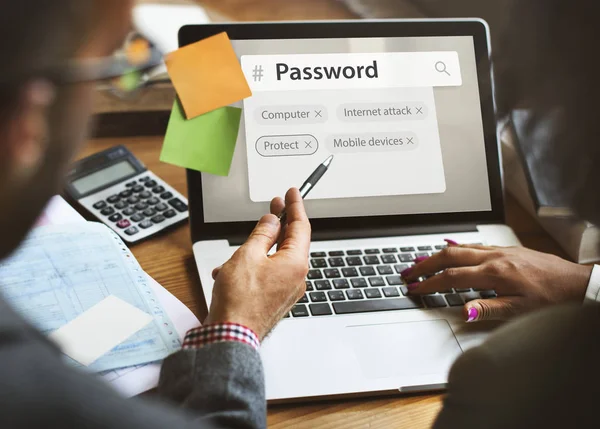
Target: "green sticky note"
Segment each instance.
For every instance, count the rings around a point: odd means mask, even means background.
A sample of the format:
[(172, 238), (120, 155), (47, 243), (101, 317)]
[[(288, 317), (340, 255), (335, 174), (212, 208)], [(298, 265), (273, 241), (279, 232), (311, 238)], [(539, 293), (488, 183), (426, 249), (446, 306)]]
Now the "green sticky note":
[(182, 167), (222, 176), (227, 176), (231, 166), (241, 120), (241, 109), (233, 107), (223, 107), (189, 120), (185, 116), (182, 108), (178, 100), (176, 100), (171, 114), (160, 158), (161, 161)]

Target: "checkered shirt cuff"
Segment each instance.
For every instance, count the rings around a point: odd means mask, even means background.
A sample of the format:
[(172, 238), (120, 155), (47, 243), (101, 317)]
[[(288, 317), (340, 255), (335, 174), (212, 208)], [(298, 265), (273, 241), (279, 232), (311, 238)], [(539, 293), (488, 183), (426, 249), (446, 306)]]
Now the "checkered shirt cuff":
[(184, 350), (197, 349), (210, 344), (222, 342), (241, 342), (249, 345), (257, 351), (261, 345), (257, 335), (250, 329), (242, 325), (233, 323), (223, 323), (221, 324), (213, 324), (200, 327), (188, 331), (185, 337), (182, 348)]

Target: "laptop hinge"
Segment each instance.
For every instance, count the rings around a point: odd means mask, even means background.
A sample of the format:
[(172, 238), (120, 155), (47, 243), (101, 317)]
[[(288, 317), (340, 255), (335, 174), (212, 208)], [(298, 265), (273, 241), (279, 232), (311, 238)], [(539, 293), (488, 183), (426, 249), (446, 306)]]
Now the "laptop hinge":
[[(366, 228), (347, 230), (331, 230), (313, 231), (312, 236), (312, 241), (323, 241), (353, 239), (359, 239), (383, 237), (389, 237), (415, 235), (422, 235), (452, 233), (476, 232), (477, 228), (475, 224), (455, 224), (441, 225), (402, 226), (391, 228)], [(231, 246), (241, 245), (247, 237), (230, 237), (228, 240)]]

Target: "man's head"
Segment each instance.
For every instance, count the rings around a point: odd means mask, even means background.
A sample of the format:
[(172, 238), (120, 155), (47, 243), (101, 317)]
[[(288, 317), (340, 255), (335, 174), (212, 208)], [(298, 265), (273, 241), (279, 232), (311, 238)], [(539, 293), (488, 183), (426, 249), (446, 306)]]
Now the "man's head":
[(53, 79), (55, 72), (71, 63), (86, 59), (106, 57), (121, 46), (130, 29), (132, 0), (0, 0), (0, 55), (3, 59), (0, 75), (0, 215), (0, 260), (13, 250), (31, 227), (51, 196), (59, 192), (68, 164), (86, 135), (88, 121), (91, 114), (94, 83), (59, 84)]

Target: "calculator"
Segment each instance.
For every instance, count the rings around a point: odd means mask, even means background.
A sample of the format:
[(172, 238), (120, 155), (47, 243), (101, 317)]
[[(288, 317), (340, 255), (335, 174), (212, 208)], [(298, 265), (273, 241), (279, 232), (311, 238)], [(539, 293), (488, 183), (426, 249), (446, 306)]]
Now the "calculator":
[(153, 173), (124, 146), (118, 146), (91, 156), (77, 162), (68, 174), (65, 191), (67, 198), (82, 207), (113, 230), (126, 242), (134, 243), (152, 236), (171, 226), (189, 218), (187, 199)]

